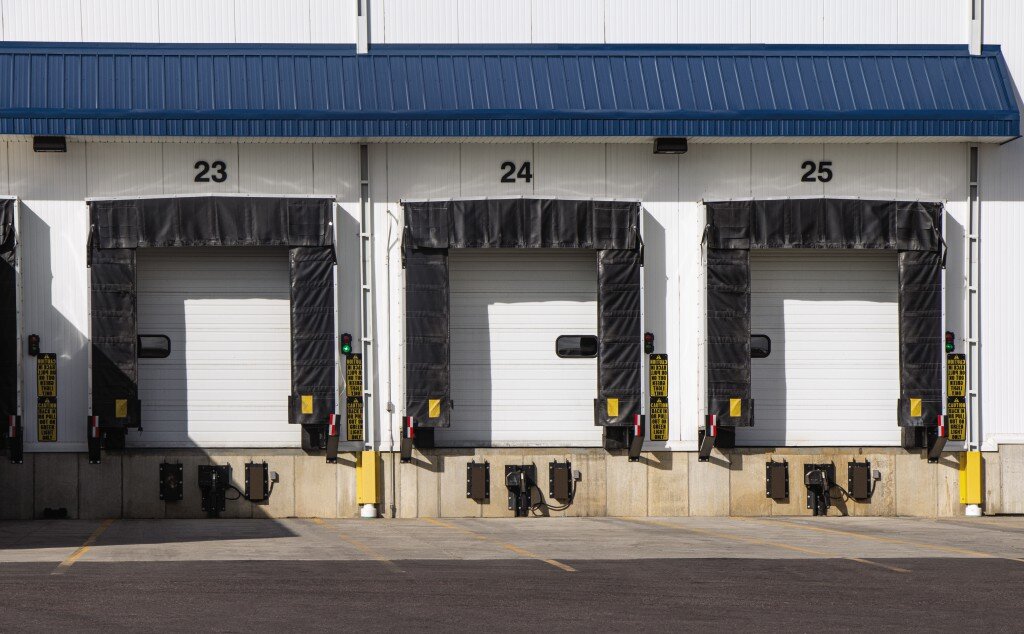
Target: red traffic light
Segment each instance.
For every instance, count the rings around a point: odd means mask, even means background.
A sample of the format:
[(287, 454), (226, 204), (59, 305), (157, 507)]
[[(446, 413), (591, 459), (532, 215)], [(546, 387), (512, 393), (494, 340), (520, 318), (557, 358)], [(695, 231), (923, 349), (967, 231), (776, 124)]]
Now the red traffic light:
[(945, 351), (948, 353), (952, 353), (955, 349), (955, 334), (950, 331), (945, 331)]
[(644, 351), (646, 354), (650, 354), (654, 352), (654, 342), (655, 338), (653, 333), (649, 332), (644, 332)]
[(341, 335), (340, 340), (341, 338), (341, 343), (346, 343), (351, 344), (352, 342), (352, 335), (348, 333), (345, 333)]
[(341, 352), (346, 355), (350, 355), (352, 352), (352, 335), (348, 333), (345, 333), (340, 336), (341, 346)]

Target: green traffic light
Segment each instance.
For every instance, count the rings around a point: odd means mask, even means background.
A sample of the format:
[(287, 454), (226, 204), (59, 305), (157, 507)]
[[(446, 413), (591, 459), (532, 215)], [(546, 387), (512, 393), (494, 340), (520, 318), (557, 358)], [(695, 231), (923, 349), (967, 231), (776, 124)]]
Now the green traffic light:
[(954, 350), (954, 343), (948, 341), (945, 345), (945, 349), (947, 353), (952, 353)]
[(341, 350), (343, 354), (347, 355), (351, 354), (352, 350), (352, 346), (350, 344), (346, 343), (341, 345)]

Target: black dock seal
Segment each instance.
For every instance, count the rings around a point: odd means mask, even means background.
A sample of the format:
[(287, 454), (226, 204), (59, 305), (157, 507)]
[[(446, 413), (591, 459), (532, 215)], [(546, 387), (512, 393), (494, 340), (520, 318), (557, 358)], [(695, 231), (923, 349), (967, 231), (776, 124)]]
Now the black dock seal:
[(93, 415), (98, 417), (100, 429), (138, 427), (141, 423), (141, 405), (138, 399), (136, 252), (138, 248), (237, 246), (273, 246), (289, 248), (292, 383), (288, 409), (290, 423), (304, 425), (303, 443), (308, 450), (322, 447), (330, 414), (336, 413), (335, 343), (333, 270), (336, 263), (333, 242), (332, 198), (286, 198), (243, 196), (201, 196), (195, 197), (100, 200), (90, 201), (89, 265), (91, 270)]
[(942, 316), (941, 275), (945, 249), (941, 234), (943, 206), (935, 203), (817, 198), (813, 199), (707, 202), (705, 241), (707, 266), (706, 333), (707, 410), (721, 428), (753, 426), (756, 412), (751, 396), (750, 311), (750, 249), (863, 249), (890, 250), (898, 252), (899, 296), (900, 396), (897, 406), (897, 420), (900, 427), (935, 427), (943, 410), (942, 371)]
[(448, 250), (452, 249), (481, 248), (557, 248), (594, 250), (598, 279), (598, 398), (595, 402), (595, 425), (628, 428), (641, 412), (642, 340), (640, 306), (641, 241), (639, 231), (639, 202), (515, 198), (413, 202), (403, 202), (405, 217), (403, 255), (406, 277), (405, 338), (406, 348), (406, 414), (418, 428), (449, 427), (451, 419)]

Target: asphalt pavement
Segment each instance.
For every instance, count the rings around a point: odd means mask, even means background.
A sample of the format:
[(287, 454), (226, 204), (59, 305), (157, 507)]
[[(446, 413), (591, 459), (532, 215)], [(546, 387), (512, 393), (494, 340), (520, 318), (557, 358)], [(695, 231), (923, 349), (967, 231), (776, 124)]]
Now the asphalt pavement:
[(5, 631), (101, 630), (220, 631), (297, 631), (358, 628), (373, 631), (503, 631), (548, 629), (570, 631), (845, 631), (968, 630), (1021, 631), (1020, 605), (1024, 596), (1024, 518), (937, 521), (884, 518), (755, 519), (699, 518), (568, 519), (506, 520), (264, 520), (49, 521), (0, 522), (0, 627)]

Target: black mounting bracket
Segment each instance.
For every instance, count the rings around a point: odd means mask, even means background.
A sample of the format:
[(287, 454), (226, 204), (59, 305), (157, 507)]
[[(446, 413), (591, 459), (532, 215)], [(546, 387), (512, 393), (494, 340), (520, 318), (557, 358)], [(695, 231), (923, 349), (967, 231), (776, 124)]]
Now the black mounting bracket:
[(183, 465), (180, 463), (161, 463), (159, 466), (159, 498), (166, 502), (179, 501), (183, 499)]
[(769, 460), (766, 464), (766, 497), (776, 500), (784, 500), (789, 498), (789, 476), (788, 461), (784, 460), (780, 462)]
[(8, 458), (12, 464), (22, 464), (24, 447), (23, 429), (20, 415), (10, 415), (8, 418), (8, 424), (6, 432), (6, 442)]
[(938, 418), (939, 422), (937, 426), (927, 428), (926, 432), (927, 446), (927, 459), (929, 463), (938, 463), (947, 440), (947, 430), (944, 416), (940, 415)]
[(406, 417), (403, 422), (400, 446), (400, 461), (403, 463), (409, 463), (412, 459), (412, 452), (416, 430), (413, 417)]
[(198, 485), (201, 491), (202, 499), (202, 509), (211, 518), (218, 517), (220, 513), (226, 510), (226, 500), (225, 493), (230, 484), (230, 465), (198, 465)]
[(265, 462), (249, 462), (245, 464), (245, 490), (244, 497), (252, 502), (260, 502), (268, 499), (270, 494), (269, 473), (268, 464)]
[(572, 465), (570, 461), (561, 462), (556, 460), (549, 463), (549, 497), (560, 501), (569, 500), (572, 496), (573, 477), (572, 474)]
[(529, 517), (532, 504), (532, 491), (537, 485), (535, 464), (528, 465), (506, 465), (505, 472), (505, 483), (508, 490), (508, 510), (514, 510), (514, 517)]
[(703, 426), (698, 429), (698, 462), (707, 462), (710, 458), (719, 431), (719, 427), (717, 423), (717, 416), (710, 414), (705, 417), (705, 422)]
[(126, 427), (119, 424), (111, 426), (101, 426), (99, 416), (87, 416), (87, 445), (89, 464), (101, 464), (102, 450), (121, 450), (125, 449), (126, 433)]
[(489, 462), (478, 463), (472, 461), (467, 464), (467, 484), (466, 497), (481, 503), (489, 502), (490, 498), (490, 467)]
[(848, 483), (847, 490), (851, 498), (858, 500), (869, 500), (873, 493), (871, 485), (871, 465), (870, 461), (859, 462), (855, 460), (848, 462)]

